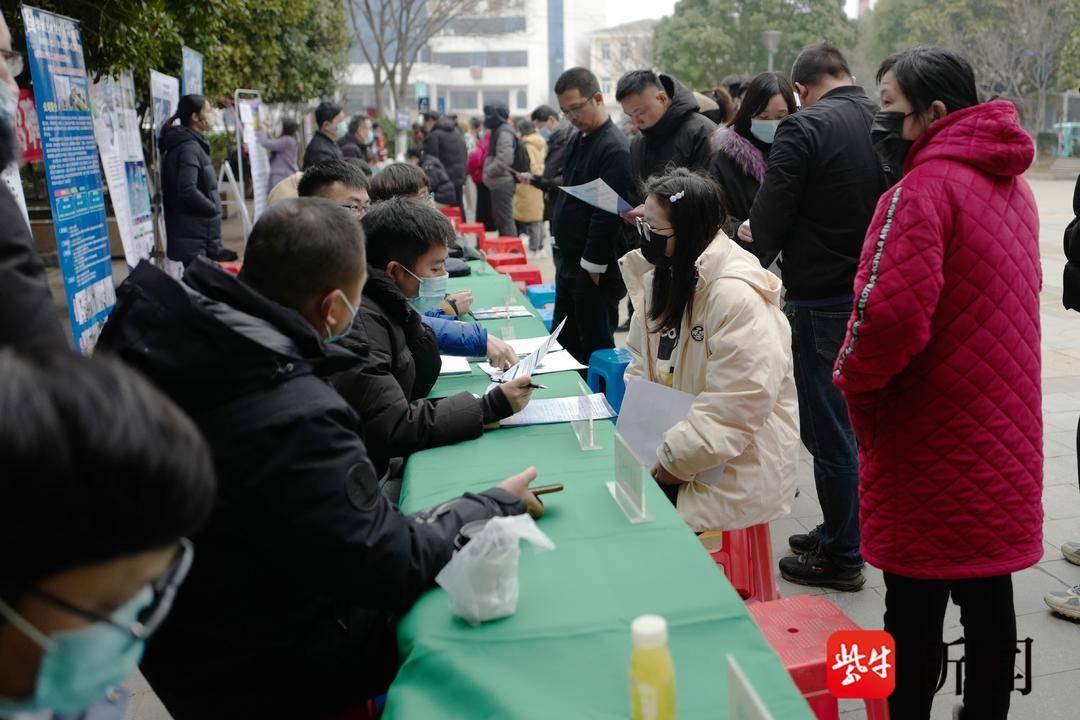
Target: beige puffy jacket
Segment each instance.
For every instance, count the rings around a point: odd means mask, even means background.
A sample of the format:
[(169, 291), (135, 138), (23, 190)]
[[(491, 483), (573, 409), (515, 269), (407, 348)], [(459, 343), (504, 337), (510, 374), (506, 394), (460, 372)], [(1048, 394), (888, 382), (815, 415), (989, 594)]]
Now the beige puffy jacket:
[[(674, 388), (698, 396), (687, 418), (667, 431), (657, 452), (659, 462), (675, 476), (688, 482), (680, 486), (676, 508), (694, 531), (738, 529), (770, 521), (789, 513), (794, 496), (799, 442), (798, 406), (793, 373), (790, 326), (780, 307), (781, 281), (720, 232), (697, 261), (698, 278), (691, 312), (684, 313), (679, 340), (672, 358)], [(627, 345), (633, 358), (625, 374), (657, 382), (656, 357), (660, 335), (646, 331), (654, 269), (638, 250), (622, 257), (620, 267), (635, 309)], [(694, 480), (697, 474), (722, 466), (721, 479), (715, 485)]]
[[(541, 222), (544, 218), (544, 192), (538, 188), (526, 183), (519, 183), (516, 188), (513, 206), (513, 216), (515, 221), (525, 223)], [(544, 140), (536, 131), (521, 138), (530, 159), (530, 173), (538, 178), (543, 175), (546, 144)]]

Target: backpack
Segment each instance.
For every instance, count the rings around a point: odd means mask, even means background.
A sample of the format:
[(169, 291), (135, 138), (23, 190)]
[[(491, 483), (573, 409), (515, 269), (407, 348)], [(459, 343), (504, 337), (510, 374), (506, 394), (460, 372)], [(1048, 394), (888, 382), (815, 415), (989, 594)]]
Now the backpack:
[(506, 129), (511, 133), (514, 145), (514, 155), (511, 169), (515, 172), (525, 173), (530, 172), (531, 164), (527, 150), (524, 144), (513, 130), (508, 124)]

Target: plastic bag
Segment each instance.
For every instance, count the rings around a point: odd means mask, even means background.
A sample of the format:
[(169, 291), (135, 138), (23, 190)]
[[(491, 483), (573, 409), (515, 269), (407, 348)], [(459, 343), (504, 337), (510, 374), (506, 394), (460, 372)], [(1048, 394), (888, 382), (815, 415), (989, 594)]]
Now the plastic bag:
[(520, 551), (519, 541), (524, 538), (538, 549), (554, 550), (554, 544), (536, 525), (531, 516), (524, 514), (515, 516), (492, 518), (461, 550), (457, 551), (434, 580), (448, 592), (451, 611), (475, 627), (482, 622), (512, 615), (516, 611), (519, 591), (518, 566)]

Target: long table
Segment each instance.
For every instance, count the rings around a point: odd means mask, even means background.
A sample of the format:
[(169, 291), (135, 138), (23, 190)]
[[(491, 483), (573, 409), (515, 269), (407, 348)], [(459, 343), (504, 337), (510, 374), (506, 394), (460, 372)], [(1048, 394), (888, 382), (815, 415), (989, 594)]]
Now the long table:
[[(451, 615), (445, 591), (438, 587), (426, 593), (400, 623), (398, 634), (402, 666), (388, 694), (385, 717), (411, 720), (441, 718), (628, 718), (628, 674), (631, 621), (640, 614), (657, 613), (667, 618), (676, 674), (680, 718), (728, 718), (726, 654), (734, 655), (776, 720), (813, 718), (805, 702), (747, 612), (742, 601), (657, 486), (648, 484), (647, 504), (656, 521), (632, 526), (616, 505), (604, 484), (614, 475), (613, 424), (603, 420), (595, 425), (602, 450), (582, 452), (569, 424), (498, 429), (472, 441), (417, 453), (407, 463), (400, 504), (409, 513), (469, 491), (481, 491), (533, 464), (539, 470), (538, 484), (563, 483), (566, 491), (545, 497), (546, 513), (538, 524), (557, 546), (552, 552), (534, 552), (523, 545), (520, 563), (520, 597), (517, 612), (511, 617), (473, 627)], [(473, 289), (477, 308), (503, 304), (509, 295), (531, 308), (505, 276), (487, 274), (450, 280), (450, 290)], [(537, 380), (550, 389), (536, 391), (534, 398), (575, 396), (588, 391), (576, 372), (539, 375)], [(462, 391), (483, 393), (490, 380), (474, 366), (472, 375), (441, 378), (431, 396), (443, 396)], [(517, 337), (534, 337), (547, 333), (537, 317), (486, 322), (490, 332), (511, 323)]]

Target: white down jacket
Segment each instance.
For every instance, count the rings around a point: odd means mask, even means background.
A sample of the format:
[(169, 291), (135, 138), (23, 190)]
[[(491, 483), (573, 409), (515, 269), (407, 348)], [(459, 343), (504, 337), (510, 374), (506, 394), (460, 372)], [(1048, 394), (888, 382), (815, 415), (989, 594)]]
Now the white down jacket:
[[(780, 307), (782, 282), (720, 232), (696, 261), (698, 277), (691, 311), (684, 313), (678, 343), (669, 362), (674, 368), (672, 387), (698, 396), (685, 420), (668, 429), (657, 452), (659, 462), (676, 477), (688, 481), (679, 488), (677, 510), (694, 531), (740, 529), (773, 520), (789, 513), (795, 490), (799, 440), (798, 404), (793, 374), (790, 326)], [(659, 382), (656, 362), (660, 336), (646, 330), (655, 268), (636, 250), (620, 259), (620, 267), (635, 309), (627, 344), (632, 358), (625, 375)], [(719, 482), (710, 483), (694, 480), (701, 472), (722, 466)]]

